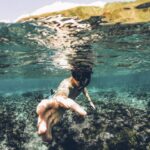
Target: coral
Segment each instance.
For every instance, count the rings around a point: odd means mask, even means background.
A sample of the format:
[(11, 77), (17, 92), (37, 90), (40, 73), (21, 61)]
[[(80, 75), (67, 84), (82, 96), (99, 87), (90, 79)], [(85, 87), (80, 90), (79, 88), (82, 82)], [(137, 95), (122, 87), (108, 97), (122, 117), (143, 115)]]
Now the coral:
[[(88, 114), (84, 119), (71, 111), (67, 111), (64, 115), (62, 119), (53, 129), (53, 140), (49, 143), (43, 143), (41, 138), (37, 135), (36, 130), (37, 116), (35, 110), (39, 100), (43, 97), (42, 92), (39, 91), (35, 92), (28, 92), (20, 95), (0, 96), (0, 117), (1, 121), (0, 128), (0, 149), (21, 150), (31, 149), (34, 150), (48, 150), (71, 150), (89, 150), (93, 149), (97, 150), (104, 149), (112, 150), (133, 149), (148, 149), (150, 145), (149, 140), (150, 134), (149, 130), (150, 126), (149, 120), (150, 118), (149, 111), (146, 111), (130, 107), (123, 104), (119, 104), (114, 101), (113, 100), (109, 102), (99, 101), (95, 102), (97, 109), (94, 111), (86, 104), (80, 101), (78, 102), (82, 105), (87, 109)], [(104, 92), (100, 94), (109, 99), (112, 94), (117, 99), (117, 94), (112, 92)]]

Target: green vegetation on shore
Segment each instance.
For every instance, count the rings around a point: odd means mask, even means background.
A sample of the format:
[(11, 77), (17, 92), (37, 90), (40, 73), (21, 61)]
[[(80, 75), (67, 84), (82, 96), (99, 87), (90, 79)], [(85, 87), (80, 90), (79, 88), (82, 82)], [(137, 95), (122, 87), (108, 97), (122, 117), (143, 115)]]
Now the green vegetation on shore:
[(75, 16), (81, 19), (87, 19), (91, 17), (92, 16), (97, 16), (102, 15), (102, 8), (98, 7), (88, 6), (81, 6), (77, 7), (61, 11), (46, 13), (40, 15), (36, 15), (23, 18), (18, 21), (23, 21), (27, 20), (31, 18), (37, 19), (41, 17), (45, 17), (57, 15), (61, 14), (62, 16), (69, 17), (73, 17)]
[(110, 3), (106, 4), (104, 8), (103, 7), (103, 11), (102, 15), (105, 16), (107, 21), (111, 23), (116, 23), (120, 22), (127, 23), (144, 22), (146, 22), (150, 21), (150, 6), (149, 8), (137, 9), (136, 7), (140, 5), (149, 2), (150, 4), (150, 1), (148, 0), (136, 0), (138, 1), (130, 2), (120, 2)]
[[(149, 22), (150, 20), (150, 1), (148, 0), (137, 0), (133, 2), (115, 2), (106, 4), (103, 8), (91, 6), (82, 6), (73, 8), (66, 10), (56, 12), (46, 13), (39, 15), (32, 16), (23, 18), (18, 21), (24, 21), (28, 20), (32, 18), (34, 19), (38, 19), (42, 17), (45, 17), (52, 16), (60, 14), (63, 16), (72, 17), (72, 16), (76, 16), (81, 19), (87, 19), (91, 17), (92, 16), (104, 16), (106, 21), (109, 23), (116, 23), (120, 22), (125, 23), (130, 23), (145, 22)], [(142, 4), (147, 4), (148, 6), (149, 7), (142, 8), (138, 8), (136, 7)]]

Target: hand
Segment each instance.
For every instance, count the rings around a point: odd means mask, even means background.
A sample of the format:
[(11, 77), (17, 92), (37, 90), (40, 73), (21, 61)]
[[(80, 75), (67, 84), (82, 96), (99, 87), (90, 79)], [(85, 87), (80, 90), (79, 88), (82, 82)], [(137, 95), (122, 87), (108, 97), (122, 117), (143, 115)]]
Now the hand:
[(42, 136), (43, 138), (43, 140), (50, 141), (52, 138), (52, 132), (51, 134), (52, 128), (53, 126), (60, 121), (61, 118), (65, 109), (71, 109), (73, 111), (77, 112), (79, 115), (84, 116), (87, 114), (80, 105), (76, 103), (76, 102), (69, 98), (65, 99), (67, 98), (61, 97), (60, 96), (54, 99), (48, 100), (50, 99), (45, 99), (40, 102), (37, 107), (37, 111), (36, 111), (38, 115), (38, 134)]
[(95, 106), (91, 100), (90, 103), (91, 107), (95, 110), (96, 109)]

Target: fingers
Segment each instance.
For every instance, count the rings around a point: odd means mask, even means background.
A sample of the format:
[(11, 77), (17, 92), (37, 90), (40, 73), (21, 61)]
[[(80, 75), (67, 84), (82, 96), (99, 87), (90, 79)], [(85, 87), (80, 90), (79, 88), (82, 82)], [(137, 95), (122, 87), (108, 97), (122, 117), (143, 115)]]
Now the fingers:
[(39, 135), (44, 134), (47, 130), (47, 126), (45, 121), (43, 121), (39, 123), (38, 129), (38, 133)]
[(48, 120), (47, 125), (48, 123), (48, 129), (46, 134), (46, 138), (49, 140), (53, 139), (52, 138), (52, 130), (53, 126), (59, 122), (61, 118), (61, 114), (62, 115), (59, 111), (56, 111)]
[(57, 100), (58, 103), (59, 101), (59, 105), (64, 108), (67, 109), (71, 109), (71, 110), (76, 112), (80, 115), (84, 116), (87, 115), (86, 111), (78, 104), (76, 102), (69, 98), (66, 99), (62, 97), (58, 97)]
[[(58, 110), (56, 110), (47, 118), (46, 119), (47, 128), (46, 132), (40, 134), (42, 137), (43, 141), (44, 141), (48, 142), (52, 140), (52, 129), (54, 125), (60, 121), (62, 114), (62, 112)], [(46, 115), (48, 116), (48, 111)]]
[(46, 111), (44, 115), (43, 116), (39, 115), (38, 120), (38, 134), (40, 135), (46, 133), (48, 127), (47, 124), (48, 120), (55, 111), (55, 109), (51, 109), (47, 111)]
[(47, 121), (47, 130), (43, 136), (44, 138), (44, 140), (49, 141), (52, 139), (52, 126), (53, 128), (52, 123), (53, 123), (55, 118), (54, 113), (53, 116), (49, 117), (49, 119)]

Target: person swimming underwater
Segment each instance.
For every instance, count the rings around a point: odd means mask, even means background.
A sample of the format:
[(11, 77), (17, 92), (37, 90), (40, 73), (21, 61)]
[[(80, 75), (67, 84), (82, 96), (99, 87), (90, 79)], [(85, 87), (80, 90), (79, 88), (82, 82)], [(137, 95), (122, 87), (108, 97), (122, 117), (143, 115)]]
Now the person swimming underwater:
[(95, 109), (95, 107), (88, 93), (88, 91), (86, 87), (89, 83), (91, 79), (91, 72), (93, 71), (72, 70), (72, 76), (63, 80), (58, 87), (58, 88), (50, 99), (44, 99), (38, 104), (36, 112), (37, 112), (38, 116), (38, 134), (42, 136), (44, 141), (50, 141), (52, 138), (52, 127), (59, 122), (62, 116), (66, 109), (71, 109), (71, 110), (76, 112), (80, 115), (83, 116), (87, 115), (86, 111), (78, 104), (74, 101), (77, 96), (79, 96), (80, 93), (83, 93), (89, 102), (91, 106)]

